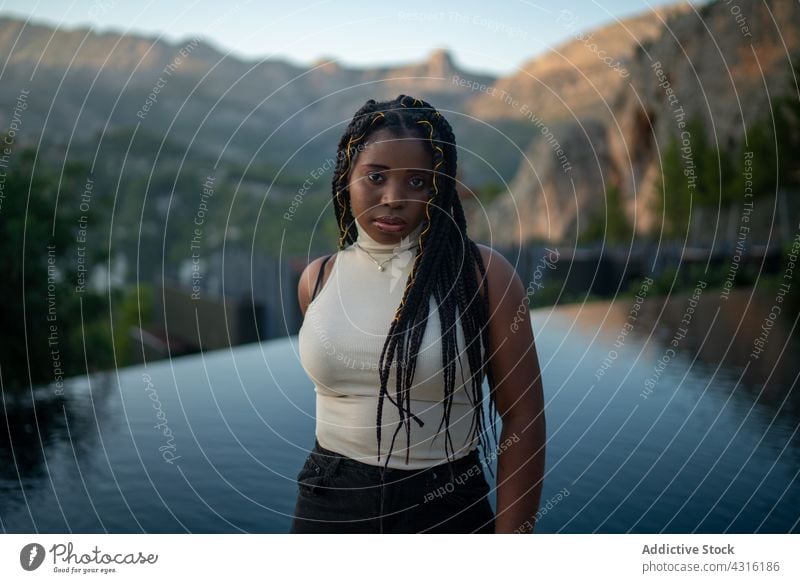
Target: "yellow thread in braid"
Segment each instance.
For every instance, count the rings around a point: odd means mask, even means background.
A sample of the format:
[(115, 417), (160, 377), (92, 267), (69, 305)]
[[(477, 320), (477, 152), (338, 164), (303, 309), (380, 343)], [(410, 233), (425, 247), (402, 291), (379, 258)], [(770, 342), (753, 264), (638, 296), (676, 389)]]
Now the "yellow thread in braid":
[(444, 153), (441, 147), (433, 143), (432, 137), (434, 129), (432, 125), (429, 121), (425, 120), (420, 120), (416, 123), (421, 123), (428, 124), (430, 127), (429, 141), (431, 142), (432, 147), (439, 151), (442, 157), (442, 159), (435, 165), (434, 169), (433, 182), (434, 189), (438, 194), (438, 189), (436, 185), (436, 171), (443, 162)]
[[(339, 179), (340, 181), (345, 175), (350, 168), (351, 160), (351, 147), (353, 143), (357, 142), (363, 138), (367, 132), (366, 131), (359, 136), (354, 138), (352, 136), (349, 141), (346, 149), (347, 159), (347, 165), (344, 171), (340, 174)], [(377, 112), (373, 117), (370, 125), (374, 124), (379, 118), (385, 117), (383, 112)]]
[[(441, 147), (434, 144), (432, 138), (434, 130), (432, 124), (426, 120), (421, 120), (416, 123), (427, 123), (430, 127), (429, 141), (433, 147), (439, 151), (442, 157), (433, 168), (434, 173), (433, 177), (434, 195), (430, 197), (426, 203), (425, 209), (427, 221), (426, 227), (420, 233), (418, 240), (419, 249), (417, 257), (420, 257), (422, 252), (422, 241), (425, 234), (430, 228), (430, 204), (438, 192), (438, 188), (436, 184), (436, 171), (443, 162), (444, 153)], [(416, 276), (417, 261), (415, 260), (410, 276), (399, 305), (396, 311), (394, 321), (399, 320), (401, 310), (404, 304), (404, 299), (407, 291), (414, 281)]]
[(341, 191), (337, 190), (336, 199), (341, 209), (339, 222), (340, 232), (339, 245), (337, 246), (341, 249), (343, 244), (346, 233), (342, 222), (344, 218), (345, 210), (344, 206), (339, 196)]
[[(350, 169), (351, 161), (351, 147), (353, 143), (359, 141), (366, 135), (367, 131), (366, 131), (356, 138), (350, 137), (346, 150), (347, 158), (347, 165), (345, 169), (339, 176), (338, 181), (341, 181)], [(346, 208), (339, 196), (341, 191), (337, 190), (336, 199), (342, 209), (341, 215), (339, 223), (340, 231), (339, 248), (343, 245), (347, 233), (343, 224), (342, 223), (345, 213)], [(371, 125), (384, 116), (384, 112), (378, 112), (374, 115), (370, 125)]]

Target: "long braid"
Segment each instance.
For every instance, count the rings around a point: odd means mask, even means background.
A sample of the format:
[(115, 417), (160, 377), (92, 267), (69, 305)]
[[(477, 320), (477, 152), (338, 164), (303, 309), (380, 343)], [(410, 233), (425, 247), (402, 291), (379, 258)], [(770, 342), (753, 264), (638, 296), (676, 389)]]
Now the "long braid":
[[(482, 382), (485, 375), (489, 382), (489, 413), (496, 442), (494, 385), (489, 364), (488, 319), (489, 315), (488, 290), (485, 267), (478, 247), (467, 235), (466, 221), (456, 188), (457, 153), (452, 128), (442, 115), (427, 102), (400, 94), (395, 100), (378, 102), (370, 98), (356, 113), (339, 141), (336, 170), (333, 181), (334, 208), (339, 230), (339, 250), (355, 242), (356, 234), (347, 185), (355, 154), (371, 133), (380, 129), (389, 129), (400, 135), (418, 136), (430, 149), (433, 166), (433, 195), (425, 207), (424, 225), (419, 235), (416, 255), (400, 302), (393, 318), (380, 356), (379, 371), (380, 387), (377, 411), (376, 428), (380, 462), (381, 426), (384, 397), (398, 408), (400, 420), (392, 438), (385, 466), (391, 457), (397, 433), (404, 427), (406, 436), (406, 464), (409, 460), (411, 439), (410, 432), (412, 419), (422, 426), (423, 422), (410, 411), (411, 392), (418, 354), (427, 325), (431, 301), (437, 306), (440, 319), (444, 387), (442, 420), (439, 427), (445, 426), (445, 451), (449, 462), (453, 461), (449, 452), (455, 452), (449, 430), (456, 374), (455, 363), (463, 362), (458, 348), (456, 321), (460, 322), (466, 343), (464, 349), (470, 369), (468, 394), (473, 408), (470, 440), (477, 436), (486, 456)], [(387, 389), (392, 366), (396, 362), (394, 400)], [(484, 283), (484, 299), (479, 298), (479, 284), (473, 266), (476, 261)]]

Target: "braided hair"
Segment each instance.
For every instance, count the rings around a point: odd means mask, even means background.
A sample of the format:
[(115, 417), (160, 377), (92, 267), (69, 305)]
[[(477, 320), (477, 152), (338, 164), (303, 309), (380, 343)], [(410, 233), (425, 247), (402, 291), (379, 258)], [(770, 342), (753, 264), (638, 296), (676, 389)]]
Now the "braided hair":
[[(415, 258), (402, 298), (391, 324), (380, 358), (380, 390), (377, 411), (378, 462), (380, 461), (381, 425), (384, 397), (398, 408), (400, 420), (392, 438), (386, 465), (391, 455), (398, 432), (404, 426), (407, 441), (406, 464), (409, 458), (411, 419), (422, 426), (423, 422), (410, 411), (410, 392), (418, 353), (426, 326), (431, 295), (438, 305), (442, 334), (442, 358), (444, 370), (444, 404), (442, 420), (436, 434), (445, 424), (445, 452), (450, 463), (450, 452), (454, 450), (449, 429), (455, 378), (455, 365), (457, 346), (455, 320), (459, 313), (466, 344), (466, 352), (471, 374), (469, 392), (473, 413), (469, 436), (471, 441), (477, 435), (486, 455), (482, 385), (484, 373), (488, 376), (490, 388), (489, 416), (495, 420), (494, 386), (490, 365), (483, 355), (488, 353), (488, 282), (480, 249), (467, 235), (465, 215), (456, 189), (457, 152), (452, 128), (443, 115), (427, 102), (401, 94), (396, 99), (378, 102), (370, 98), (356, 113), (339, 141), (336, 167), (332, 185), (335, 213), (339, 229), (339, 250), (356, 241), (357, 234), (350, 204), (348, 177), (357, 149), (372, 132), (385, 128), (398, 137), (415, 136), (429, 147), (433, 163), (433, 195), (426, 206)], [(394, 400), (387, 389), (391, 366), (395, 358), (398, 366)], [(476, 261), (483, 278), (485, 293), (482, 301), (478, 291), (478, 282), (473, 266)], [(496, 442), (496, 431), (494, 421), (492, 427)]]

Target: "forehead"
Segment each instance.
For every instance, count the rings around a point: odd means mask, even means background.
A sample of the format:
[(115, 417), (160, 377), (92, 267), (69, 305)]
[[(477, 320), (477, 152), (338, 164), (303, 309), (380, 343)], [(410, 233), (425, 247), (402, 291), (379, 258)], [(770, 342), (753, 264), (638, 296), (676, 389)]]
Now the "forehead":
[(362, 165), (372, 164), (384, 166), (391, 168), (425, 168), (429, 169), (433, 166), (430, 152), (423, 138), (406, 135), (397, 135), (387, 130), (378, 130), (369, 136), (363, 149), (357, 156), (356, 165)]

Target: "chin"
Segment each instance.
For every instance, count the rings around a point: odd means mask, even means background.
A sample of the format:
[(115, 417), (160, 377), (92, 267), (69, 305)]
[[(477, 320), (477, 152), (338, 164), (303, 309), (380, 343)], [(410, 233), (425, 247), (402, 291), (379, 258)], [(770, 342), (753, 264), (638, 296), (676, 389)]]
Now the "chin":
[(371, 233), (372, 237), (376, 240), (380, 242), (391, 243), (399, 243), (406, 234), (406, 229), (400, 232), (390, 233), (383, 231), (379, 229), (376, 229), (375, 232)]

